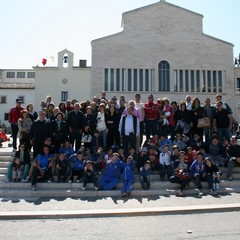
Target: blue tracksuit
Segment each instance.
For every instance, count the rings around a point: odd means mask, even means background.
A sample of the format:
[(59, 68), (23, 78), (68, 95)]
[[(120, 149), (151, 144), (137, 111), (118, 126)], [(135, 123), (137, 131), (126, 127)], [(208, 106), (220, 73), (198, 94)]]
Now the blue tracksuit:
[(134, 162), (133, 160), (129, 163), (131, 164), (123, 163), (123, 169), (122, 178), (123, 182), (122, 193), (126, 193), (128, 191), (130, 192), (132, 188), (132, 186), (135, 180), (134, 179)]
[(79, 171), (84, 169), (85, 165), (85, 163), (83, 159), (81, 160), (80, 160), (76, 157), (78, 156), (74, 154), (74, 155), (71, 156), (69, 160), (71, 164), (72, 169), (76, 170), (74, 171)]
[(105, 190), (110, 190), (117, 186), (117, 185), (119, 181), (120, 173), (122, 166), (122, 161), (118, 159), (115, 164), (110, 161), (108, 161), (106, 167), (104, 175), (99, 181), (99, 186), (103, 188)]

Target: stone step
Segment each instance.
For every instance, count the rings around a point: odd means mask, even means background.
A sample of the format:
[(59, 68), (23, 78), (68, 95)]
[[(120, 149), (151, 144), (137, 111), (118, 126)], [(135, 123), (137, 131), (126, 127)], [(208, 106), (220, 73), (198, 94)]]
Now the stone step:
[(15, 152), (5, 150), (2, 148), (0, 148), (0, 157), (8, 156), (12, 156), (13, 157), (15, 153)]
[(0, 167), (0, 174), (7, 174), (7, 167)]
[[(55, 189), (64, 190), (73, 189), (77, 189), (82, 187), (82, 183), (58, 183), (54, 182), (52, 183), (37, 183), (37, 186), (42, 189)], [(18, 183), (10, 182), (6, 183), (4, 182), (0, 182), (0, 189), (26, 189), (30, 188), (31, 184), (32, 183), (26, 183), (16, 182)], [(180, 186), (177, 184), (172, 184), (171, 182), (167, 181), (152, 181), (151, 184), (151, 188), (154, 189), (171, 189), (177, 188)], [(237, 180), (231, 181), (222, 180), (220, 183), (221, 188), (227, 188), (240, 187), (240, 179), (235, 179)], [(134, 184), (134, 188), (137, 189), (141, 189), (141, 185), (137, 180)], [(208, 186), (207, 182), (203, 182), (202, 184), (204, 188), (207, 188)], [(190, 188), (194, 188), (195, 184), (192, 182), (189, 183)], [(94, 186), (91, 182), (88, 185), (90, 189), (92, 188), (93, 190)], [(122, 185), (122, 181), (118, 184), (118, 188), (121, 189)]]
[(0, 162), (5, 161), (11, 162), (14, 156), (0, 156)]
[[(98, 197), (117, 197), (121, 196), (121, 188), (115, 190), (107, 191), (96, 191), (91, 188), (91, 186), (87, 187), (86, 191), (82, 191), (81, 188), (73, 189), (64, 189), (66, 190), (58, 189), (44, 189), (37, 185), (37, 191), (32, 191), (31, 188), (25, 189), (0, 189), (0, 197), (16, 197), (20, 198), (35, 197), (48, 197), (52, 198), (59, 197), (77, 197), (81, 198)], [(131, 195), (132, 197), (137, 196), (153, 196), (175, 195), (179, 188), (163, 189), (154, 189), (152, 188), (148, 190), (137, 190), (134, 185)], [(240, 189), (238, 186), (233, 188), (222, 188), (216, 191), (217, 196), (222, 194), (239, 193)], [(191, 188), (187, 190), (186, 189), (185, 194), (188, 195), (197, 195), (199, 191), (195, 188)], [(209, 194), (209, 190), (206, 188), (204, 188), (203, 191), (204, 194)]]
[(2, 163), (0, 160), (0, 168), (4, 168), (8, 167), (8, 166), (10, 162), (6, 161), (2, 161)]

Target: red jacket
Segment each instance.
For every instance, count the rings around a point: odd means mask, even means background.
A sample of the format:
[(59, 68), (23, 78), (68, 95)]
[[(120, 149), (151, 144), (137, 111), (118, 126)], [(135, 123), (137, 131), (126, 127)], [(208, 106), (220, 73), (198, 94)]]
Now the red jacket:
[(21, 118), (22, 112), (22, 110), (25, 108), (19, 107), (15, 107), (11, 109), (9, 113), (9, 120), (8, 118), (9, 123), (18, 123), (18, 119)]
[(144, 104), (145, 118), (147, 120), (156, 120), (158, 119), (159, 111), (159, 107), (157, 103), (152, 102), (148, 102)]

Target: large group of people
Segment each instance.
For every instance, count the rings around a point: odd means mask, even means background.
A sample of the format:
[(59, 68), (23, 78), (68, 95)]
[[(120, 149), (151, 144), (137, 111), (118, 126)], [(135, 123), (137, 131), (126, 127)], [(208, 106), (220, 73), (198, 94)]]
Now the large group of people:
[[(121, 178), (123, 183), (122, 192), (124, 196), (130, 195), (135, 175), (138, 174), (142, 189), (150, 189), (150, 174), (156, 172), (160, 175), (160, 179), (182, 184), (178, 195), (182, 196), (185, 188), (192, 179), (196, 184), (201, 195), (202, 186), (201, 181), (206, 180), (211, 193), (220, 188), (219, 181), (221, 174), (219, 167), (223, 166), (228, 167), (228, 180), (232, 180), (232, 168), (240, 165), (240, 146), (236, 143), (240, 136), (240, 127), (235, 130), (235, 122), (231, 108), (222, 98), (220, 94), (216, 94), (216, 101), (212, 104), (210, 98), (206, 98), (203, 105), (198, 98), (192, 99), (188, 94), (182, 102), (171, 101), (165, 97), (154, 100), (154, 96), (149, 93), (147, 102), (142, 103), (140, 94), (136, 94), (133, 100), (126, 101), (125, 97), (121, 96), (119, 101), (115, 95), (108, 100), (105, 92), (101, 92), (101, 97), (94, 96), (92, 101), (85, 101), (69, 100), (56, 105), (49, 95), (40, 103), (39, 110), (35, 112), (33, 104), (29, 103), (26, 108), (22, 107), (21, 99), (16, 99), (16, 106), (9, 111), (9, 121), (11, 125), (13, 144), (13, 149), (15, 156), (8, 168), (8, 181), (32, 182), (32, 187), (35, 191), (38, 180), (52, 182), (57, 175), (57, 182), (82, 182), (82, 190), (85, 190), (88, 182), (93, 182), (95, 190), (104, 190), (115, 189)], [(17, 151), (17, 138), (19, 138), (20, 145)], [(32, 159), (30, 151), (34, 151)]]

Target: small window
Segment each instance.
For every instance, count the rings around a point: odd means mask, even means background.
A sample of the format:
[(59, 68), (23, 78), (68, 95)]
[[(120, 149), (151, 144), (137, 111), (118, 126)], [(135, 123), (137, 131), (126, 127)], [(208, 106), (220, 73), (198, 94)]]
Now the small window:
[(25, 96), (18, 96), (19, 100), (20, 98), (23, 104), (25, 103)]
[(17, 78), (25, 78), (25, 72), (17, 72)]
[(240, 78), (237, 78), (237, 93), (240, 93)]
[(4, 121), (8, 121), (9, 119), (9, 113), (4, 113)]
[(35, 72), (27, 72), (27, 78), (35, 78)]
[(3, 104), (7, 103), (7, 96), (0, 96), (0, 103)]
[(7, 72), (7, 73), (6, 77), (9, 78), (15, 78), (15, 72)]
[(61, 101), (67, 101), (68, 99), (68, 92), (66, 91), (62, 91), (61, 94)]

